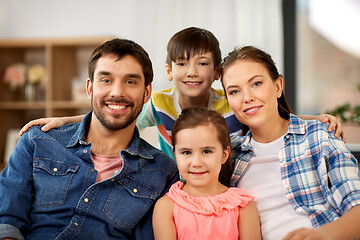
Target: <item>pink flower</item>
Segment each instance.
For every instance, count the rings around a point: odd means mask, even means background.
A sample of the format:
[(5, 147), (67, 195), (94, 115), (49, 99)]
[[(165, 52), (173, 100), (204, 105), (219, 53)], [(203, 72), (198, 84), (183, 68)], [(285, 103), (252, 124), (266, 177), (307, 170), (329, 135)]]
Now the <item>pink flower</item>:
[(25, 79), (26, 67), (24, 64), (20, 63), (16, 63), (11, 65), (6, 68), (5, 73), (3, 79), (3, 81), (9, 85), (11, 89), (16, 89), (14, 88), (20, 87), (25, 85)]

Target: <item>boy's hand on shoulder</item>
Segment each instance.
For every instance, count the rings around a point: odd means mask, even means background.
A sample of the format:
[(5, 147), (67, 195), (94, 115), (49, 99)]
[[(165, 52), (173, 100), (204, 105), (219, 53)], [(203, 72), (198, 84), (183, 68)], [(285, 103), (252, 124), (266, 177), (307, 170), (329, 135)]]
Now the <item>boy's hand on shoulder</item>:
[(346, 141), (345, 132), (343, 131), (342, 126), (338, 119), (335, 116), (327, 114), (322, 114), (318, 116), (317, 115), (317, 119), (322, 122), (325, 123), (329, 124), (329, 126), (328, 131), (331, 132), (335, 130), (335, 137), (337, 137), (337, 139), (340, 135), (345, 143)]

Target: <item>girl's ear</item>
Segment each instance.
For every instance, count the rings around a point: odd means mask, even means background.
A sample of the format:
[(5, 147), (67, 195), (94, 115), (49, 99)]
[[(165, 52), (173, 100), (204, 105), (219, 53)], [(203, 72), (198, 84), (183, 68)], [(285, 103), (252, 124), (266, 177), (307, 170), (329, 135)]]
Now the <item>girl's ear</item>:
[(93, 90), (93, 83), (92, 85), (91, 81), (89, 77), (86, 82), (86, 89), (88, 97), (91, 99), (91, 95)]
[(231, 150), (229, 145), (226, 149), (224, 149), (222, 161), (221, 163), (223, 164), (228, 160), (230, 153)]
[(276, 92), (277, 98), (280, 98), (282, 94), (283, 90), (283, 81), (282, 77), (278, 77), (278, 78), (275, 82)]
[(172, 72), (170, 67), (169, 64), (166, 64), (165, 67), (167, 77), (169, 81), (172, 81), (173, 79)]

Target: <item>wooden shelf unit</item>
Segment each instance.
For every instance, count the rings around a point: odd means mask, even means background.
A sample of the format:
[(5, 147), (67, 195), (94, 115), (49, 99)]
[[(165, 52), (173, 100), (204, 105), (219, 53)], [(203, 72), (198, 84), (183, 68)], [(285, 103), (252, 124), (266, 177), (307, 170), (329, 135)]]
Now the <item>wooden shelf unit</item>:
[[(93, 50), (107, 40), (112, 39), (112, 37), (91, 37), (87, 38), (63, 38), (31, 39), (0, 39), (0, 145), (0, 171), (4, 164), (4, 160), (7, 132), (10, 129), (19, 129), (26, 123), (31, 120), (42, 117), (63, 116), (85, 113), (91, 109), (90, 101), (85, 101), (73, 100), (72, 95), (72, 83), (75, 78), (87, 77), (87, 62), (90, 55)], [(9, 87), (3, 80), (4, 72), (8, 66), (16, 63), (23, 63), (27, 65), (38, 64), (44, 65), (46, 70), (46, 80), (42, 87), (38, 87), (34, 101), (25, 101), (25, 86), (11, 91)], [(84, 83), (85, 90), (85, 79), (81, 79)]]

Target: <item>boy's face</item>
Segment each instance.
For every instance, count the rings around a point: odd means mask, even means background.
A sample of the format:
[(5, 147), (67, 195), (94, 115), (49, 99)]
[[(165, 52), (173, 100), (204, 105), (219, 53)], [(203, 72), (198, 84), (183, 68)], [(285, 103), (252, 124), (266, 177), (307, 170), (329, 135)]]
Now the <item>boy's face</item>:
[(220, 76), (220, 66), (214, 66), (213, 57), (211, 51), (206, 53), (198, 54), (190, 57), (188, 61), (185, 55), (185, 59), (179, 59), (172, 63), (171, 68), (166, 64), (166, 70), (167, 76), (170, 81), (174, 80), (175, 87), (177, 88), (178, 92), (181, 97), (189, 97), (193, 98), (202, 97), (207, 97), (212, 84), (214, 80), (217, 80)]

